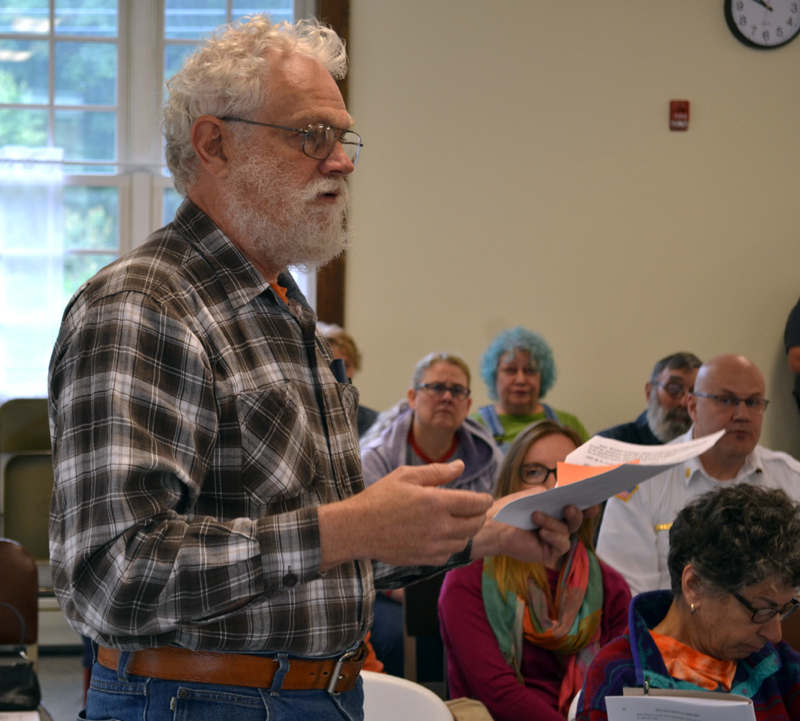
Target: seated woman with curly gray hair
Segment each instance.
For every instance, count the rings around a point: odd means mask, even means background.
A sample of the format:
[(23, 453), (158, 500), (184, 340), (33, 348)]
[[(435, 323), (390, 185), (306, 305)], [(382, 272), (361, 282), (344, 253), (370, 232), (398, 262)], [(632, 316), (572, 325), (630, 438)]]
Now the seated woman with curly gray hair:
[(481, 358), (480, 373), (493, 404), (482, 406), (472, 417), (487, 427), (504, 453), (519, 433), (532, 424), (545, 418), (574, 429), (583, 443), (590, 437), (581, 422), (572, 414), (553, 408), (541, 401), (553, 385), (556, 378), (556, 368), (551, 348), (542, 336), (521, 326), (502, 331), (494, 338)]
[(781, 640), (781, 622), (799, 606), (795, 596), (800, 585), (800, 510), (783, 491), (742, 484), (722, 487), (696, 498), (678, 514), (669, 532), (670, 548), (668, 561), (672, 590), (641, 593), (630, 604), (627, 633), (603, 648), (591, 664), (579, 704), (578, 721), (606, 721), (606, 696), (621, 696), (623, 687), (643, 687), (646, 678), (651, 687), (728, 692), (751, 697), (757, 721), (800, 719), (800, 656)]

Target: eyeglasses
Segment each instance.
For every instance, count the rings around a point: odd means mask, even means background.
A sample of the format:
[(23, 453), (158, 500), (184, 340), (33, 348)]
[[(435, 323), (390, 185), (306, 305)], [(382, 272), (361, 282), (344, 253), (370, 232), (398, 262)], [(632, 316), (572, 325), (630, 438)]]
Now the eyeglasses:
[(238, 122), (290, 131), (302, 135), (302, 152), (307, 156), (316, 160), (326, 160), (333, 152), (337, 141), (341, 143), (344, 150), (353, 164), (357, 163), (363, 143), (359, 134), (349, 130), (345, 130), (322, 124), (312, 124), (303, 129), (265, 123), (233, 117), (225, 116), (218, 119), (227, 122)]
[(732, 592), (731, 595), (751, 612), (751, 621), (757, 624), (763, 624), (773, 619), (776, 615), (780, 615), (780, 619), (784, 620), (790, 616), (800, 605), (800, 601), (793, 598), (786, 604), (779, 608), (774, 607), (756, 608), (738, 594)]
[(422, 390), (437, 399), (443, 398), (446, 393), (450, 391), (451, 397), (455, 400), (464, 400), (468, 398), (470, 394), (470, 389), (460, 384), (449, 386), (443, 383), (433, 382), (435, 383), (428, 383), (417, 386), (416, 390)]
[(512, 366), (508, 366), (504, 367), (498, 367), (499, 372), (509, 376), (515, 376), (519, 373), (520, 369), (526, 377), (532, 377), (538, 374), (539, 372), (538, 368), (534, 366), (526, 366), (522, 367)]
[(766, 409), (769, 403), (767, 399), (757, 397), (753, 398), (741, 399), (734, 395), (721, 396), (693, 391), (690, 395), (711, 399), (721, 408), (727, 410), (732, 410), (738, 407), (739, 403), (744, 403), (745, 407), (750, 411), (757, 413), (763, 413)]
[(691, 393), (690, 389), (686, 388), (683, 384), (675, 382), (669, 382), (665, 384), (658, 383), (658, 387), (662, 388), (670, 397), (676, 400), (682, 398), (687, 393)]
[(520, 469), (520, 475), (523, 482), (529, 485), (539, 485), (545, 483), (551, 473), (557, 481), (557, 468), (549, 468), (540, 464), (533, 463), (523, 465)]

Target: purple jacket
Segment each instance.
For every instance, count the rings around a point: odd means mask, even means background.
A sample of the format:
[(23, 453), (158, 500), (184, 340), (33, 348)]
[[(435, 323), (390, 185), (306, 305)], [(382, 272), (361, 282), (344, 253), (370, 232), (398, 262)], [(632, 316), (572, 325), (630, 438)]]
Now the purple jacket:
[[(491, 493), (503, 458), (488, 430), (482, 425), (468, 417), (456, 433), (459, 440), (459, 457), (465, 464), (464, 473), (446, 487), (473, 491)], [(378, 437), (362, 448), (361, 453), (364, 483), (369, 486), (399, 467), (406, 464), (407, 439), (413, 418), (413, 412), (410, 408), (401, 413)]]

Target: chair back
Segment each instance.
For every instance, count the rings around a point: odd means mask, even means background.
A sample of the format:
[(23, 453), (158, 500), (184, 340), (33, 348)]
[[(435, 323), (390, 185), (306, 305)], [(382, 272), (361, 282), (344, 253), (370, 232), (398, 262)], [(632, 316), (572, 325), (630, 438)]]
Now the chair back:
[(49, 559), (48, 537), (49, 509), (53, 485), (53, 474), (47, 405), (47, 400), (42, 398), (37, 399), (19, 398), (10, 400), (0, 406), (0, 536), (11, 538), (20, 542), (45, 567)]
[[(409, 585), (404, 590), (403, 612), (404, 638), (404, 677), (411, 681), (418, 681), (417, 666), (417, 649), (416, 636), (423, 634), (428, 634), (438, 636), (440, 632), (438, 610), (438, 598), (446, 573), (442, 573), (437, 575)], [(442, 693), (445, 698), (446, 693), (442, 682)], [(442, 678), (446, 679), (446, 673), (443, 667)]]
[(47, 399), (41, 398), (18, 398), (7, 401), (0, 406), (0, 453), (35, 451), (51, 451), (51, 443), (48, 418)]
[(361, 675), (363, 683), (364, 697), (364, 721), (406, 721), (410, 719), (416, 721), (453, 721), (453, 716), (444, 701), (427, 688), (407, 680), (381, 673), (362, 671)]
[[(32, 646), (38, 643), (38, 578), (36, 562), (31, 554), (18, 542), (7, 538), (0, 538), (0, 577), (4, 580), (0, 585), (0, 600), (13, 606), (22, 615), (26, 628), (23, 644)], [(19, 645), (21, 631), (18, 617), (10, 610), (0, 605), (0, 645)]]

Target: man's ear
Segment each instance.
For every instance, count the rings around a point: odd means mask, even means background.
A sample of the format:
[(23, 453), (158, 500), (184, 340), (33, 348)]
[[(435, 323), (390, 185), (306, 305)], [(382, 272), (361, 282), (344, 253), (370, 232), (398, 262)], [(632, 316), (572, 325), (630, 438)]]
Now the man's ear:
[(227, 174), (228, 166), (227, 146), (230, 142), (230, 138), (222, 121), (215, 117), (207, 115), (202, 115), (192, 124), (191, 135), (192, 146), (199, 161), (207, 172), (215, 176), (223, 176)]
[(649, 403), (650, 396), (653, 386), (654, 385), (650, 382), (645, 383), (645, 387), (646, 401), (648, 401)]
[(687, 406), (687, 410), (690, 417), (693, 423), (697, 422), (697, 397), (691, 394), (688, 397)]
[(410, 408), (414, 411), (416, 404), (416, 399), (417, 393), (413, 388), (409, 388), (407, 393), (407, 397)]

